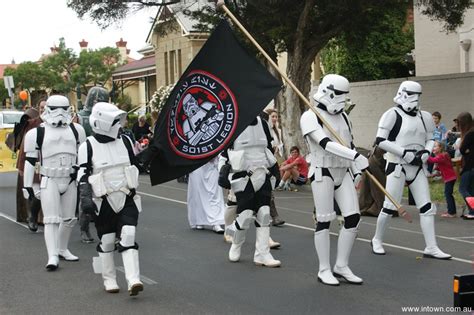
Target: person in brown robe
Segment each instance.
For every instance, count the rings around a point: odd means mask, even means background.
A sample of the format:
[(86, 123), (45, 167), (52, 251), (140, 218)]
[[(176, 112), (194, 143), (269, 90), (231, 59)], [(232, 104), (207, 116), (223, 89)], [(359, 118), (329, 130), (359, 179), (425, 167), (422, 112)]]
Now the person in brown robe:
[[(359, 204), (361, 215), (368, 216), (373, 216), (377, 217), (383, 206), (384, 199), (385, 195), (370, 179), (364, 172), (361, 179), (361, 184), (359, 194)], [(385, 167), (385, 160), (382, 155), (386, 152), (376, 146), (372, 151), (368, 159), (369, 161), (369, 165), (368, 169), (384, 187), (386, 182)]]
[[(30, 230), (34, 232), (37, 231), (38, 223), (42, 221), (41, 205), (39, 200), (30, 201), (24, 198), (22, 189), (23, 187), (23, 175), (25, 160), (24, 145), (23, 141), (26, 134), (29, 130), (35, 128), (41, 124), (42, 122), (40, 115), (44, 109), (45, 104), (45, 100), (41, 100), (38, 104), (37, 109), (33, 108), (26, 110), (24, 115), (21, 120), (20, 125), (16, 130), (15, 139), (15, 147), (18, 151), (17, 167), (18, 171), (16, 200), (17, 206), (17, 222), (27, 222)], [(39, 183), (39, 176), (35, 176), (34, 183)]]

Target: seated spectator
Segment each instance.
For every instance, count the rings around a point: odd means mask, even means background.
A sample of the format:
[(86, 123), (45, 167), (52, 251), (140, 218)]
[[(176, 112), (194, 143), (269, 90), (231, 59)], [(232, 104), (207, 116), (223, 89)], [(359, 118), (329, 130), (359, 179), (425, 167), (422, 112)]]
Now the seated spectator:
[(137, 141), (139, 141), (143, 138), (148, 136), (151, 132), (150, 130), (150, 126), (146, 121), (146, 119), (145, 115), (140, 115), (137, 122), (133, 125), (132, 130), (134, 136)]
[(304, 157), (300, 155), (300, 151), (297, 146), (293, 146), (290, 150), (290, 157), (284, 162), (282, 164), (280, 168), (281, 178), (280, 185), (276, 188), (279, 190), (291, 190), (290, 183), (299, 186), (304, 185), (307, 181), (308, 169), (308, 165)]

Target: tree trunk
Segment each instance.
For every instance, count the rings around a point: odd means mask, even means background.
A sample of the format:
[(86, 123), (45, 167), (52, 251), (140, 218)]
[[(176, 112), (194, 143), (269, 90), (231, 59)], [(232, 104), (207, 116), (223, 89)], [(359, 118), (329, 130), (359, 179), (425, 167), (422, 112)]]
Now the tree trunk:
[[(294, 90), (290, 86), (286, 85), (278, 95), (276, 103), (277, 109), (280, 113), (282, 136), (285, 148), (285, 153), (288, 154), (291, 147), (297, 145), (300, 149), (302, 154), (307, 153), (307, 148), (301, 133), (300, 122), (301, 114), (307, 109), (305, 104), (300, 99)], [(310, 75), (311, 69), (311, 61), (315, 59), (304, 56), (297, 52), (288, 52), (287, 65), (287, 74), (289, 78), (300, 91), (303, 95), (307, 97), (311, 87)]]

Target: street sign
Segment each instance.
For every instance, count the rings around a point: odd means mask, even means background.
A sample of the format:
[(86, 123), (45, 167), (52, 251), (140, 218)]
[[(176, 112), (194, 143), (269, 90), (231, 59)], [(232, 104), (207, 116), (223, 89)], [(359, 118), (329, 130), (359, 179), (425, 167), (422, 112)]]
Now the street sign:
[(14, 84), (13, 77), (11, 76), (5, 76), (4, 79), (4, 84), (6, 89), (14, 89)]

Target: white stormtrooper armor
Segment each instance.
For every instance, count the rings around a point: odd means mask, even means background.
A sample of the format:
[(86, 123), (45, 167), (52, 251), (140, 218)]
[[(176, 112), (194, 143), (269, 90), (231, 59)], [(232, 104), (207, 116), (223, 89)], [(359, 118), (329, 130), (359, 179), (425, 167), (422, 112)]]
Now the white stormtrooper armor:
[[(59, 258), (69, 261), (77, 261), (78, 257), (74, 256), (68, 249), (68, 243), (72, 229), (77, 220), (75, 216), (77, 193), (77, 188), (75, 180), (77, 159), (77, 148), (85, 139), (85, 130), (78, 124), (71, 124), (71, 110), (67, 97), (56, 95), (48, 98), (46, 103), (45, 112), (42, 116), (44, 123), (35, 129), (30, 130), (25, 137), (25, 147), (26, 159), (24, 175), (25, 198), (33, 198), (40, 197), (44, 216), (43, 221), (45, 225), (44, 230), (45, 241), (48, 254), (48, 262), (46, 268), (54, 271), (58, 266)], [(41, 179), (39, 191), (34, 192), (33, 180), (36, 164), (38, 160)]]
[(120, 241), (117, 247), (122, 256), (129, 292), (133, 297), (143, 290), (143, 285), (140, 281), (138, 247), (135, 241), (136, 227), (138, 219), (138, 214), (141, 210), (141, 199), (136, 193), (139, 172), (135, 164), (135, 158), (130, 140), (126, 136), (118, 137), (119, 130), (126, 117), (126, 113), (110, 103), (100, 102), (94, 105), (89, 121), (95, 135), (90, 137), (79, 147), (79, 161), (80, 167), (78, 177), (80, 188), (81, 204), (82, 210), (86, 213), (95, 212), (96, 217), (95, 222), (101, 242), (98, 247), (100, 263), (96, 264), (96, 272), (101, 273), (103, 278), (105, 290), (111, 293), (115, 293), (119, 291), (116, 279), (114, 257), (116, 233), (117, 229), (121, 227)]
[[(360, 215), (354, 181), (354, 177), (359, 179), (361, 171), (368, 167), (368, 160), (354, 150), (350, 123), (346, 114), (342, 112), (349, 89), (349, 83), (347, 79), (339, 75), (329, 74), (324, 77), (313, 99), (317, 102), (317, 111), (350, 148), (336, 142), (333, 136), (322, 123), (313, 111), (309, 110), (303, 113), (300, 122), (303, 136), (307, 142), (310, 152), (310, 168), (308, 176), (311, 180), (316, 212), (317, 223), (314, 240), (319, 262), (318, 281), (328, 285), (339, 285), (339, 281), (335, 277), (343, 278), (348, 282), (354, 284), (360, 284), (364, 281), (353, 274), (348, 265), (349, 256), (358, 231)], [(332, 273), (330, 263), (330, 255), (329, 224), (337, 217), (334, 208), (334, 200), (337, 202), (345, 221), (344, 226), (339, 233), (338, 247), (336, 263)]]
[[(412, 81), (402, 82), (394, 99), (396, 106), (391, 108), (384, 113), (379, 122), (376, 140), (376, 144), (382, 149), (386, 151), (385, 157), (387, 161), (386, 172), (387, 176), (386, 189), (397, 201), (401, 201), (404, 186), (406, 182), (415, 200), (416, 205), (420, 212), (420, 223), (426, 244), (424, 252), (425, 256), (448, 260), (452, 256), (445, 253), (438, 248), (435, 236), (434, 219), (436, 212), (435, 204), (431, 203), (428, 181), (426, 177), (426, 162), (434, 145), (433, 134), (435, 127), (430, 113), (419, 110), (419, 97), (421, 93), (421, 85)], [(385, 198), (383, 208), (378, 217), (375, 235), (372, 240), (372, 249), (375, 254), (384, 255), (385, 251), (382, 245), (384, 234), (390, 219), (396, 211), (396, 207), (391, 203), (389, 199)]]
[(232, 169), (229, 177), (232, 190), (236, 196), (237, 204), (237, 216), (229, 230), (234, 230), (231, 248), (229, 252), (229, 261), (236, 262), (240, 260), (241, 248), (245, 241), (246, 231), (254, 220), (256, 227), (256, 245), (254, 257), (254, 263), (259, 266), (276, 267), (281, 265), (280, 261), (274, 259), (270, 252), (269, 242), (270, 234), (270, 207), (271, 191), (274, 187), (269, 169), (271, 166), (274, 171), (276, 164), (276, 160), (270, 150), (272, 140), (268, 126), (259, 117), (250, 125), (235, 139), (232, 149), (227, 150), (227, 157)]

